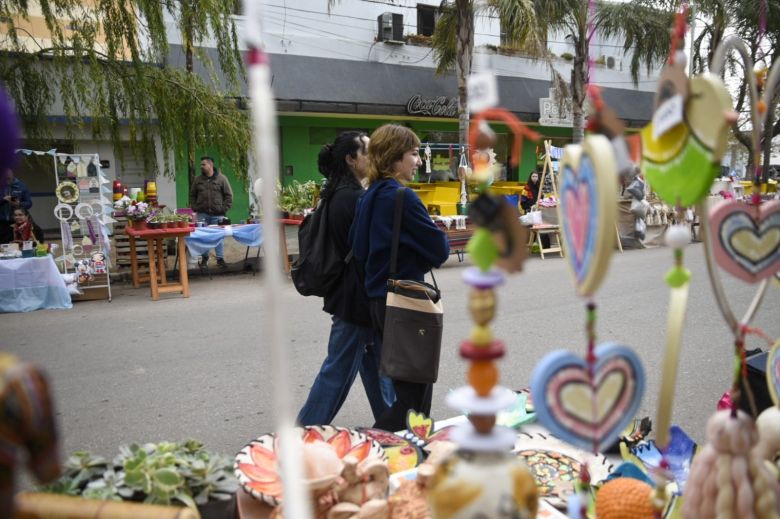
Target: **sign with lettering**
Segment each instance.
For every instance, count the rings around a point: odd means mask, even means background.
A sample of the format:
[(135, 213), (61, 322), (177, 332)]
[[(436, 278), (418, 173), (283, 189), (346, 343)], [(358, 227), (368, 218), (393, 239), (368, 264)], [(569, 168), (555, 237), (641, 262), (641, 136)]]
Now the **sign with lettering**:
[(571, 98), (564, 99), (561, 103), (555, 99), (554, 91), (550, 89), (548, 94), (549, 98), (539, 98), (540, 112), (539, 124), (546, 126), (557, 126), (570, 127), (573, 125), (571, 104)]
[(426, 98), (419, 95), (414, 95), (407, 101), (407, 113), (410, 115), (419, 115), (439, 117), (457, 117), (458, 113), (458, 106), (457, 97), (449, 98), (442, 96), (430, 98)]

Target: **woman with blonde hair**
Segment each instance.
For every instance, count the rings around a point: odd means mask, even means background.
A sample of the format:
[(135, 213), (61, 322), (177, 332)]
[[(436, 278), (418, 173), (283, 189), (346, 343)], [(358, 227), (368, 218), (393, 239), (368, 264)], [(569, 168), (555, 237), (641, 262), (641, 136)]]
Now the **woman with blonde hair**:
[[(419, 151), (420, 141), (413, 131), (403, 126), (390, 124), (379, 127), (371, 136), (368, 149), (369, 161), (368, 176), (369, 188), (359, 201), (350, 234), (354, 258), (364, 265), (365, 282), (372, 322), (380, 337), (383, 333), (388, 280), (392, 274), (394, 278), (423, 281), (425, 274), (444, 263), (449, 255), (449, 246), (445, 233), (434, 224), (420, 198), (413, 190), (403, 188), (412, 179), (416, 170), (422, 165)], [(392, 379), (397, 401), (375, 422), (374, 427), (391, 431), (406, 429), (407, 411), (411, 409), (430, 415), (432, 396), (432, 385)], [(390, 261), (396, 193), (400, 189), (404, 189), (403, 204), (396, 271), (390, 273)]]

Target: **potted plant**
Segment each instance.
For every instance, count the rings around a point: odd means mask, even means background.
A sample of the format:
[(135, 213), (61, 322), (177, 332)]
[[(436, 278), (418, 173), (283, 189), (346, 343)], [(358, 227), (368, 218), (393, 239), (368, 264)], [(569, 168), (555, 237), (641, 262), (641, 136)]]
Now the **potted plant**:
[(189, 227), (190, 219), (189, 215), (185, 214), (177, 214), (173, 215), (179, 228), (185, 228)]
[(146, 228), (146, 220), (150, 213), (151, 207), (146, 203), (133, 200), (126, 208), (125, 212), (133, 228), (138, 230)]
[(201, 442), (192, 439), (177, 443), (163, 442), (156, 444), (122, 446), (113, 461), (81, 451), (70, 456), (64, 464), (63, 475), (56, 481), (39, 489), (43, 492), (80, 496), (91, 499), (133, 501), (166, 505), (182, 505), (197, 509), (204, 519), (234, 517), (235, 493), (239, 486), (232, 469), (232, 461), (226, 457), (205, 451)]
[(294, 180), (291, 184), (282, 188), (279, 197), (279, 206), (281, 210), (288, 213), (290, 219), (295, 219), (302, 220), (306, 211), (314, 206), (314, 199), (319, 187), (314, 181), (309, 181), (302, 183)]

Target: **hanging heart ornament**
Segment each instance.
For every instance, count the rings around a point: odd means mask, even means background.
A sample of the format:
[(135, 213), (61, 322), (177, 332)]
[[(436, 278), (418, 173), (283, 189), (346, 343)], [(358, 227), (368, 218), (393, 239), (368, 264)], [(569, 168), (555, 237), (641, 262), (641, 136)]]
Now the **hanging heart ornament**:
[(749, 205), (741, 201), (725, 200), (711, 208), (709, 217), (712, 236), (712, 247), (715, 258), (719, 266), (731, 274), (747, 282), (754, 283), (771, 277), (780, 272), (780, 201), (765, 202), (758, 206)]
[(617, 164), (612, 146), (607, 138), (601, 135), (592, 135), (587, 137), (582, 145), (567, 145), (561, 163), (560, 196), (558, 211), (567, 263), (573, 275), (578, 293), (583, 296), (590, 296), (596, 291), (606, 273), (614, 248), (616, 218)]
[(645, 374), (639, 358), (628, 346), (606, 342), (595, 349), (596, 361), (592, 381), (585, 360), (569, 352), (561, 350), (549, 354), (538, 364), (533, 373), (531, 383), (531, 393), (539, 422), (558, 437), (569, 443), (589, 450), (596, 448), (601, 452), (616, 441), (619, 435), (632, 421), (640, 405), (645, 385)]

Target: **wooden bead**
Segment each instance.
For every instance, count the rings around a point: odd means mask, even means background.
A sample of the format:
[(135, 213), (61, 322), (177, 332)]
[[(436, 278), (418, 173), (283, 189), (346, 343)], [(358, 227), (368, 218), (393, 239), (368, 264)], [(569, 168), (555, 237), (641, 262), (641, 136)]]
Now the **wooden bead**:
[(474, 322), (478, 325), (482, 326), (486, 325), (494, 319), (496, 303), (495, 292), (491, 289), (486, 290), (476, 289), (471, 291), (469, 299), (469, 311)]
[(481, 434), (489, 434), (492, 430), (496, 422), (496, 415), (475, 415), (471, 414), (467, 417), (472, 424), (477, 432)]
[(498, 381), (498, 371), (493, 361), (473, 361), (468, 372), (468, 382), (474, 389), (479, 397), (487, 397)]
[(486, 346), (490, 344), (493, 339), (493, 335), (491, 329), (486, 326), (477, 325), (472, 328), (470, 335), (470, 339), (475, 346)]

